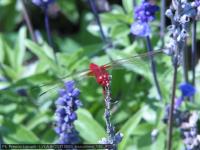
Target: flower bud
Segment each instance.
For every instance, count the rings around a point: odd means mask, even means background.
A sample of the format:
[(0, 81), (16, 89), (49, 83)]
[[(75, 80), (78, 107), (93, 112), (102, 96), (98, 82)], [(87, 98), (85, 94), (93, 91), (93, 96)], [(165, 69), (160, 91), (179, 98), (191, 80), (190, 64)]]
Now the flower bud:
[(166, 16), (170, 18), (174, 17), (173, 16), (173, 13), (171, 9), (167, 9), (165, 13)]

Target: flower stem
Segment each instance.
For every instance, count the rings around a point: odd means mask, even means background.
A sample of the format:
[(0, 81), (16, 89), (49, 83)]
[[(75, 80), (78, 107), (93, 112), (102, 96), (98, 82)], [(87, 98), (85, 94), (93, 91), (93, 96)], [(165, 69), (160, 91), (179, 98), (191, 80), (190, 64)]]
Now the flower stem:
[(50, 30), (49, 19), (47, 11), (48, 10), (48, 6), (46, 6), (44, 7), (45, 21), (45, 28), (47, 33), (48, 43), (51, 47), (53, 50), (54, 58), (57, 65), (57, 59), (56, 54), (53, 43), (52, 38), (52, 36)]
[(187, 49), (185, 45), (187, 44), (185, 42), (183, 46), (183, 52), (182, 50), (183, 54), (183, 72), (184, 80), (187, 84), (188, 82), (188, 68), (187, 65), (188, 67), (187, 63), (188, 65), (187, 60)]
[(95, 1), (93, 0), (88, 0), (88, 2), (90, 6), (94, 16), (95, 16), (96, 21), (99, 27), (100, 32), (101, 36), (102, 39), (104, 43), (107, 43), (107, 40), (105, 34), (103, 30), (99, 16), (97, 10), (95, 3)]
[(133, 6), (134, 8), (138, 5), (137, 4), (136, 0), (133, 0)]
[[(192, 65), (192, 85), (195, 86), (195, 70), (196, 56), (196, 21), (194, 18), (192, 25), (192, 63), (191, 61)], [(190, 100), (193, 101), (194, 101), (194, 96), (192, 96)]]
[(160, 32), (162, 43), (162, 47), (164, 47), (164, 41), (165, 27), (165, 13), (166, 5), (165, 7), (166, 3), (165, 0), (162, 0), (161, 3), (161, 32)]
[(168, 137), (167, 146), (167, 150), (171, 150), (172, 148), (172, 139), (173, 123), (173, 117), (174, 113), (173, 115), (174, 109), (174, 105), (175, 97), (176, 87), (177, 73), (178, 63), (177, 58), (175, 55), (174, 66), (174, 71), (173, 78), (172, 93), (171, 102), (170, 111), (168, 123)]
[(194, 87), (195, 85), (195, 69), (196, 55), (196, 21), (194, 18), (192, 25), (192, 83)]
[(105, 95), (106, 93), (105, 98), (105, 107), (106, 105), (105, 110), (104, 116), (106, 121), (106, 127), (108, 136), (111, 141), (112, 141), (113, 145), (113, 149), (116, 150), (117, 148), (115, 144), (114, 135), (115, 137), (114, 128), (112, 125), (110, 120), (111, 116), (110, 110), (111, 108), (111, 100), (110, 91), (110, 87), (108, 86), (109, 87), (105, 87), (105, 93), (106, 91)]
[(47, 33), (48, 43), (51, 47), (53, 47), (52, 38), (50, 30), (49, 19), (47, 12), (47, 8), (46, 6), (44, 10), (45, 14), (45, 28)]
[(30, 34), (32, 40), (37, 43), (37, 39), (34, 33), (33, 27), (30, 19), (25, 5), (24, 2), (24, 0), (21, 1), (22, 7), (22, 12), (26, 23)]
[[(157, 79), (156, 70), (156, 65), (152, 55), (149, 55), (150, 65), (151, 63), (151, 69), (153, 76), (154, 81), (159, 97), (160, 101), (162, 98), (160, 87)], [(149, 35), (148, 37), (147, 35), (146, 40), (147, 48), (149, 53), (153, 52), (153, 49), (151, 43)]]

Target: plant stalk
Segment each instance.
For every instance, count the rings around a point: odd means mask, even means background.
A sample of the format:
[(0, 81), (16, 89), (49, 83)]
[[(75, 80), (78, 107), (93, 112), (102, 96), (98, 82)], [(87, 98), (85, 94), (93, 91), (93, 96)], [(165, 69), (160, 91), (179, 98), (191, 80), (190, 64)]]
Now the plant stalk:
[(56, 64), (58, 63), (56, 55), (56, 50), (54, 49), (53, 40), (52, 42), (52, 37), (50, 29), (49, 19), (47, 9), (48, 11), (48, 6), (45, 6), (44, 9), (45, 21), (44, 19), (45, 23), (45, 28), (47, 33), (48, 43), (51, 47), (53, 50), (54, 57)]
[(138, 5), (137, 4), (136, 0), (133, 0), (133, 6), (134, 8)]
[[(156, 72), (156, 64), (154, 60), (152, 55), (149, 55), (150, 65), (151, 63), (151, 69), (154, 81), (154, 83), (156, 87), (159, 97), (160, 100), (162, 100), (162, 96), (160, 88), (157, 77)], [(151, 43), (149, 35), (148, 37), (147, 35), (146, 40), (147, 48), (149, 53), (152, 53), (153, 51), (153, 49)]]
[[(192, 68), (192, 84), (195, 88), (195, 71), (196, 57), (196, 23), (197, 23), (195, 19), (195, 17), (192, 24), (192, 62), (191, 60)], [(190, 99), (193, 103), (194, 101), (194, 94)]]
[(22, 12), (26, 23), (30, 34), (32, 40), (37, 43), (37, 39), (35, 35), (31, 21), (27, 11), (26, 7), (24, 3), (24, 0), (21, 1), (22, 7)]
[(186, 43), (184, 43), (183, 48), (183, 52), (182, 50), (183, 54), (183, 74), (185, 83), (188, 83), (188, 65), (187, 56), (187, 52)]
[(170, 111), (168, 123), (168, 133), (167, 146), (167, 150), (172, 150), (172, 146), (173, 142), (172, 144), (173, 138), (172, 140), (173, 125), (174, 105), (175, 101), (174, 103), (175, 99), (176, 87), (177, 73), (178, 63), (177, 58), (175, 55), (174, 66), (174, 70), (173, 79), (172, 92), (171, 103), (170, 107)]
[(96, 5), (94, 0), (88, 0), (88, 2), (90, 6), (94, 16), (95, 16), (96, 21), (99, 27), (100, 32), (102, 40), (104, 43), (107, 43), (107, 39), (103, 30), (101, 22), (97, 11)]
[(192, 25), (192, 83), (194, 87), (195, 85), (195, 70), (196, 56), (196, 21), (194, 18)]
[(53, 45), (52, 38), (50, 29), (49, 20), (49, 19), (47, 11), (47, 7), (44, 8), (45, 20), (45, 28), (47, 33), (48, 43), (53, 49)]
[(114, 145), (113, 143), (113, 149), (116, 150), (117, 148), (117, 147), (114, 142), (114, 138), (115, 134), (114, 131), (114, 127), (112, 125), (110, 120), (111, 116), (111, 111), (110, 113), (111, 105), (111, 99), (110, 92), (110, 88), (109, 86), (105, 88), (105, 95), (106, 93), (105, 98), (105, 107), (106, 105), (105, 110), (104, 116), (106, 121), (106, 129), (109, 139), (113, 141)]
[(164, 47), (164, 43), (165, 43), (164, 39), (165, 31), (165, 14), (166, 6), (166, 2), (167, 1), (163, 0), (161, 2), (161, 32), (160, 32), (162, 43), (162, 49)]

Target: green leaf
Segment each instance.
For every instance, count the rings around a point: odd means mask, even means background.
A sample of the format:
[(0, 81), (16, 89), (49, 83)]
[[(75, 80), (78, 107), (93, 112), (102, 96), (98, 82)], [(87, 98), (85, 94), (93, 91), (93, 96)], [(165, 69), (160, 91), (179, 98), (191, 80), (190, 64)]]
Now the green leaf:
[(17, 69), (21, 67), (22, 65), (25, 54), (25, 45), (26, 33), (26, 29), (25, 27), (21, 27), (19, 31), (18, 37), (15, 49), (15, 58), (16, 60), (15, 65)]
[(114, 38), (119, 38), (125, 36), (127, 36), (130, 32), (130, 27), (129, 29), (128, 25), (124, 24), (118, 24), (114, 26), (111, 30), (111, 36)]
[(143, 135), (139, 137), (137, 141), (137, 145), (139, 150), (149, 150), (150, 149), (152, 140), (151, 141), (151, 136), (148, 132), (148, 134)]
[(122, 13), (108, 12), (110, 13), (105, 13), (100, 15), (102, 16), (102, 21), (104, 25), (107, 25), (112, 27), (115, 23), (123, 22), (124, 23), (131, 24), (133, 22), (133, 18), (132, 16), (130, 17), (129, 15)]
[(8, 144), (36, 144), (40, 143), (40, 141), (36, 135), (31, 131), (26, 128), (25, 126), (18, 124), (16, 124), (5, 118), (0, 120), (0, 132), (3, 137), (3, 140)]
[(78, 115), (78, 120), (76, 121), (75, 122), (76, 129), (78, 130), (81, 137), (87, 142), (91, 144), (97, 144), (99, 140), (106, 136), (105, 130), (103, 128), (92, 116), (87, 110), (83, 109), (80, 109), (77, 111)]
[(3, 67), (5, 72), (8, 77), (14, 80), (17, 79), (17, 75), (14, 69), (9, 66), (5, 65), (2, 65), (2, 67)]
[(28, 123), (27, 128), (30, 130), (32, 130), (40, 124), (45, 123), (47, 123), (53, 120), (45, 113), (39, 113), (31, 119)]
[(120, 144), (119, 145), (119, 150), (123, 150), (127, 148), (126, 147), (131, 135), (133, 134), (135, 133), (133, 133), (135, 129), (138, 125), (142, 118), (142, 110), (140, 110), (127, 121), (125, 123), (122, 127), (119, 132), (121, 132), (124, 136)]
[(162, 132), (160, 132), (155, 142), (155, 144), (154, 142), (151, 146), (151, 150), (157, 150), (155, 149), (159, 148), (159, 150), (165, 150), (165, 146), (166, 138), (165, 139), (166, 135)]
[(0, 34), (0, 62), (1, 64), (4, 60), (5, 55), (4, 42), (2, 36)]
[(62, 11), (67, 17), (70, 21), (75, 22), (78, 20), (79, 16), (79, 14), (77, 8), (76, 2), (73, 0), (68, 0), (67, 3), (65, 1), (61, 0), (62, 1), (58, 1), (58, 3)]
[(156, 118), (156, 112), (151, 108), (147, 105), (145, 105), (143, 109), (145, 109), (145, 110), (143, 114), (143, 118), (148, 122), (153, 124), (154, 122), (155, 124)]
[(133, 133), (135, 135), (144, 135), (151, 132), (153, 129), (153, 125), (148, 123), (145, 123), (138, 125), (135, 129)]
[(133, 0), (122, 0), (122, 2), (123, 6), (127, 13), (133, 13)]
[(4, 41), (4, 47), (6, 55), (7, 63), (7, 64), (13, 68), (15, 68), (15, 54), (8, 44)]
[(15, 110), (17, 109), (17, 104), (13, 104), (15, 103), (11, 104), (6, 104), (6, 106), (5, 108), (5, 104), (1, 104), (0, 107), (0, 113), (2, 114), (6, 114), (10, 113)]
[(52, 58), (48, 56), (49, 55), (45, 53), (44, 48), (43, 50), (40, 46), (33, 42), (29, 40), (26, 40), (25, 45), (26, 43), (27, 48), (29, 48), (35, 55), (39, 57), (39, 60), (40, 58), (43, 62), (44, 64), (44, 60), (46, 62), (45, 65), (46, 65), (53, 68), (56, 72), (57, 68), (57, 66)]
[(46, 131), (42, 136), (41, 138), (42, 140), (42, 144), (51, 144), (55, 143), (55, 140), (58, 135), (56, 134), (53, 128), (51, 128), (47, 130)]

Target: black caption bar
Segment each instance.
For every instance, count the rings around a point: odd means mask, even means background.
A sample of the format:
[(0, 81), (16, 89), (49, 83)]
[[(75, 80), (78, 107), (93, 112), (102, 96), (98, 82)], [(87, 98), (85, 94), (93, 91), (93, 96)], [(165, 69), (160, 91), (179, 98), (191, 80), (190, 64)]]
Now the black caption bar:
[(75, 149), (113, 149), (113, 145), (111, 144), (1, 144), (1, 149), (5, 150), (6, 149), (67, 149), (65, 150), (70, 149), (68, 150)]

